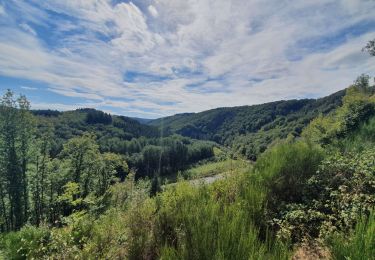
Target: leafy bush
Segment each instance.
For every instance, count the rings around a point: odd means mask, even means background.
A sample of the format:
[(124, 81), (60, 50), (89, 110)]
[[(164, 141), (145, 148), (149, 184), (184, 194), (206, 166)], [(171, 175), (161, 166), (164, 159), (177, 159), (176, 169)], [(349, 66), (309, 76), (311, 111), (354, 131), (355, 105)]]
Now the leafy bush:
[(304, 199), (298, 203), (290, 203), (280, 208), (276, 217), (272, 221), (279, 229), (279, 235), (285, 237), (291, 237), (295, 241), (299, 241), (305, 237), (326, 237), (337, 231), (347, 231), (352, 228), (355, 224), (359, 215), (364, 214), (368, 214), (375, 202), (375, 149), (369, 149), (358, 153), (354, 153), (344, 154), (336, 153), (327, 157), (321, 164), (315, 174), (309, 178), (305, 187)]
[(362, 214), (367, 214), (373, 206), (375, 202), (375, 149), (368, 149), (360, 153), (336, 154), (332, 155), (322, 162), (316, 175), (309, 180), (309, 185), (311, 193), (314, 199), (314, 207), (318, 210), (326, 215), (323, 225), (323, 232), (330, 233), (337, 229), (342, 230), (346, 230), (352, 227), (356, 222), (358, 216)]
[(47, 250), (47, 247), (51, 239), (50, 230), (46, 227), (37, 227), (25, 225), (20, 231), (16, 232), (11, 232), (2, 236), (1, 238), (0, 245), (0, 251), (2, 250), (6, 259), (39, 259), (43, 257)]
[(332, 257), (334, 259), (373, 259), (375, 255), (375, 215), (373, 211), (368, 217), (363, 216), (358, 222), (355, 227), (355, 229), (350, 232), (349, 236), (344, 233), (337, 233), (331, 236), (328, 242), (330, 246)]

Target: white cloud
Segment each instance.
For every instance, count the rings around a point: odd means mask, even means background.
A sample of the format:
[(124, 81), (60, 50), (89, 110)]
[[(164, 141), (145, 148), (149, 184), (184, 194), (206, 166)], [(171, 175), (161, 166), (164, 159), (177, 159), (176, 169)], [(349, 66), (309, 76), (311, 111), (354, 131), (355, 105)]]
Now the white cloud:
[(158, 15), (158, 11), (156, 9), (153, 5), (149, 5), (148, 8), (149, 13), (154, 17), (157, 17)]
[[(42, 2), (33, 0), (31, 5), (18, 0), (13, 0), (18, 12), (10, 15), (22, 17), (20, 21), (16, 19), (0, 29), (0, 75), (15, 77), (44, 82), (51, 91), (66, 96), (96, 101), (90, 105), (111, 107), (128, 112), (153, 116), (204, 110), (216, 107), (252, 104), (282, 99), (325, 95), (346, 87), (361, 73), (375, 73), (375, 60), (360, 51), (367, 41), (375, 37), (375, 32), (361, 33), (355, 31), (361, 22), (365, 27), (375, 23), (373, 12), (375, 5), (373, 1), (326, 0), (318, 1), (309, 0), (297, 2), (292, 5), (289, 1), (204, 0), (200, 1), (150, 0), (114, 3), (110, 0), (65, 1), (47, 0)], [(50, 32), (48, 41), (34, 30), (37, 24)], [(48, 10), (65, 16), (54, 17)], [(127, 101), (113, 101), (114, 98)]]

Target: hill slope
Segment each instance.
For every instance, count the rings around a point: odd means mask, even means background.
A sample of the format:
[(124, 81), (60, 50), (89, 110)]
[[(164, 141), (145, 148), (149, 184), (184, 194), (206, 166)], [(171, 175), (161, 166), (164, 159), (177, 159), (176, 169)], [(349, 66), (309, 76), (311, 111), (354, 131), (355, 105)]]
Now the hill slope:
[(301, 133), (302, 128), (307, 125), (310, 121), (321, 113), (326, 114), (341, 105), (341, 100), (345, 93), (343, 90), (326, 97), (318, 99), (305, 99), (297, 100), (279, 101), (258, 105), (223, 108), (219, 108), (198, 113), (185, 113), (158, 119), (149, 122), (148, 124), (157, 127), (167, 133), (171, 132), (198, 139), (212, 140), (225, 145), (234, 145), (237, 151), (251, 159), (255, 159), (257, 154), (264, 151), (271, 142), (278, 138), (284, 138), (291, 133), (297, 136)]
[(128, 117), (111, 115), (98, 110), (85, 108), (72, 111), (61, 112), (50, 110), (33, 110), (32, 112), (37, 118), (38, 128), (40, 129), (49, 126), (54, 130), (55, 138), (53, 147), (54, 149), (53, 154), (57, 154), (61, 149), (64, 142), (73, 137), (82, 135), (85, 132), (94, 132), (102, 149), (110, 143), (117, 143), (121, 140), (129, 140), (140, 137), (153, 138), (159, 136), (159, 131), (156, 127), (143, 124), (134, 119)]

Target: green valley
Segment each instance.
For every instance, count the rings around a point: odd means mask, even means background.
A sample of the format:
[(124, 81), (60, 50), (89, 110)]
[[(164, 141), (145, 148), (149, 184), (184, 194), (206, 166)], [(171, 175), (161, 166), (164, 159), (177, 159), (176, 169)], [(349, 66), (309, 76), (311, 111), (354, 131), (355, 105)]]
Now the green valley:
[[(250, 106), (219, 108), (198, 113), (181, 114), (149, 121), (114, 115), (94, 109), (79, 109), (71, 111), (31, 110), (31, 104), (24, 95), (17, 96), (10, 90), (4, 92), (0, 104), (0, 259), (268, 259), (375, 259), (375, 88), (369, 76), (362, 74), (347, 88), (324, 98), (280, 101)], [(370, 42), (367, 49), (374, 56), (374, 44)]]
[(341, 105), (345, 91), (340, 91), (324, 98), (316, 99), (291, 100), (274, 102), (258, 105), (227, 108), (220, 108), (198, 113), (184, 114), (180, 114), (150, 121), (146, 124), (155, 126), (166, 133), (175, 133), (192, 138), (215, 141), (220, 144), (233, 147), (237, 153), (249, 159), (254, 160), (274, 141), (278, 139), (284, 139), (290, 134), (294, 136), (299, 136), (306, 125), (314, 118), (321, 114), (327, 114)]

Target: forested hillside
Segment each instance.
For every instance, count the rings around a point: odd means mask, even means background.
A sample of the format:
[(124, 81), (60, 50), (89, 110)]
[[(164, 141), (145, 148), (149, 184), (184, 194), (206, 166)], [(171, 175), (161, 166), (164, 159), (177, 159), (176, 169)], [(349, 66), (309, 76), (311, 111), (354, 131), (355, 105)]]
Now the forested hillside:
[(74, 111), (62, 112), (47, 110), (35, 110), (31, 112), (37, 116), (40, 128), (49, 123), (55, 130), (55, 136), (52, 153), (56, 155), (61, 151), (62, 145), (65, 141), (73, 137), (78, 136), (85, 132), (94, 132), (101, 151), (107, 151), (125, 154), (140, 151), (136, 147), (142, 148), (144, 141), (133, 143), (137, 138), (158, 138), (162, 131), (164, 136), (176, 134), (196, 139), (207, 140), (232, 147), (234, 151), (248, 159), (255, 160), (260, 153), (264, 152), (273, 141), (286, 138), (290, 134), (294, 136), (299, 136), (304, 126), (320, 114), (326, 114), (339, 106), (345, 91), (341, 91), (320, 99), (309, 99), (280, 101), (258, 105), (229, 108), (220, 108), (199, 113), (187, 113), (149, 121), (139, 120), (121, 116), (113, 116), (94, 109), (79, 109)]
[(106, 151), (113, 149), (113, 145), (115, 145), (122, 141), (128, 140), (129, 141), (134, 138), (144, 137), (149, 138), (154, 138), (159, 137), (159, 132), (157, 128), (142, 124), (135, 120), (128, 117), (120, 116), (114, 116), (95, 109), (78, 109), (73, 111), (62, 112), (49, 110), (35, 110), (31, 111), (36, 117), (37, 123), (37, 127), (41, 128), (50, 127), (54, 129), (55, 139), (54, 137), (53, 151), (55, 155), (60, 151), (64, 142), (70, 138), (82, 135), (85, 132), (93, 132), (97, 135), (97, 140), (100, 145), (101, 150)]
[(314, 118), (321, 114), (326, 114), (341, 105), (341, 100), (346, 91), (340, 91), (329, 96), (318, 99), (310, 99), (279, 101), (258, 105), (227, 108), (219, 108), (198, 113), (186, 113), (158, 119), (148, 122), (149, 125), (156, 126), (161, 129), (166, 133), (176, 133), (193, 138), (207, 140), (211, 140), (227, 146), (233, 146), (237, 152), (251, 160), (255, 160), (257, 156), (265, 150), (270, 143), (277, 139), (281, 139), (285, 138), (290, 134), (295, 136), (299, 136), (303, 128)]
[(77, 138), (88, 133), (94, 134), (92, 138), (98, 146), (98, 150), (103, 153), (111, 153), (120, 154), (127, 162), (129, 168), (136, 169), (136, 177), (148, 177), (152, 178), (156, 172), (161, 176), (165, 176), (171, 174), (175, 174), (177, 171), (185, 169), (188, 165), (213, 156), (213, 142), (200, 141), (176, 135), (172, 135), (165, 137), (161, 137), (159, 131), (156, 127), (143, 124), (134, 119), (128, 117), (122, 116), (111, 115), (95, 109), (77, 109), (79, 110), (63, 112), (47, 110), (32, 110), (31, 113), (36, 116), (33, 119), (36, 128), (35, 134), (39, 139), (44, 132), (49, 132), (52, 137), (49, 141), (49, 153), (51, 157), (58, 157), (62, 151), (65, 143), (73, 138)]

